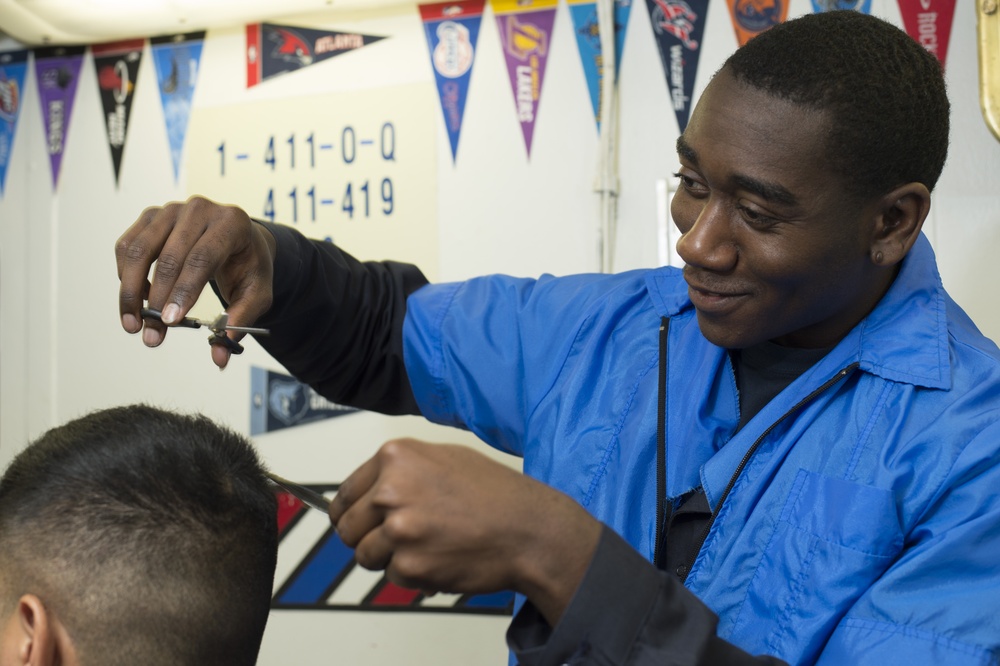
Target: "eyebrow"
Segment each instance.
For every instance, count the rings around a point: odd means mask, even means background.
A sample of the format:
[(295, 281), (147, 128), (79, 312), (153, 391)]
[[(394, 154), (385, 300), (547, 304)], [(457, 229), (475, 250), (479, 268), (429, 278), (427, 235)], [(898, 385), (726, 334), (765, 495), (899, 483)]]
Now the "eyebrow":
[[(799, 200), (791, 191), (779, 184), (765, 181), (741, 174), (731, 176), (736, 185), (742, 189), (752, 192), (766, 201), (792, 206), (799, 204)], [(686, 141), (682, 135), (676, 140), (676, 150), (679, 156), (697, 166), (699, 162), (697, 153)]]

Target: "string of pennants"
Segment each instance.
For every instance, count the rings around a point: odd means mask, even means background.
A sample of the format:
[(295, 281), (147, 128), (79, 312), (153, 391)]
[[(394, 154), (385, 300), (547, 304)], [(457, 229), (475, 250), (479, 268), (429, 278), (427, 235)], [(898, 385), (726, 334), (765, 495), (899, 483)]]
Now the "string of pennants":
[[(507, 69), (516, 113), (529, 159), (559, 0), (455, 0), (417, 5), (424, 28), (453, 161), (457, 159), (458, 144), (482, 20), (488, 1), (494, 16)], [(130, 40), (91, 46), (117, 186), (140, 64), (147, 41), (154, 61), (175, 179), (179, 177), (181, 156), (200, 64), (204, 31), (173, 36)], [(0, 194), (2, 198), (32, 51), (54, 191), (58, 186), (60, 169), (86, 46), (54, 46), (0, 52)], [(386, 39), (381, 36), (259, 23), (246, 26), (247, 88)], [(645, 0), (678, 126), (683, 131), (689, 119), (696, 73), (702, 46), (709, 0)], [(597, 126), (604, 73), (596, 0), (566, 0)], [(956, 0), (898, 0), (905, 30), (939, 58), (944, 68)], [(739, 44), (787, 18), (788, 0), (733, 0), (726, 3)], [(615, 62), (620, 63), (633, 0), (614, 0)], [(815, 12), (844, 8), (869, 13), (871, 0), (811, 0)]]

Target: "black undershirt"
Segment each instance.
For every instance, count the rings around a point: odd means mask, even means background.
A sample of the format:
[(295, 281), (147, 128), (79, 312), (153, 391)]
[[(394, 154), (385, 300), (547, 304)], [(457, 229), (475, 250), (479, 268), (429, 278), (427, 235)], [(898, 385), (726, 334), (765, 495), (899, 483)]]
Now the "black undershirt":
[[(740, 420), (733, 434), (737, 432), (772, 399), (810, 367), (826, 355), (829, 349), (806, 349), (786, 347), (767, 342), (742, 350), (730, 350), (730, 356), (736, 378), (740, 410)], [(663, 569), (675, 573), (681, 581), (685, 579), (697, 555), (698, 542), (710, 522), (712, 511), (703, 488), (698, 487), (673, 501), (664, 530), (663, 562), (656, 563)]]

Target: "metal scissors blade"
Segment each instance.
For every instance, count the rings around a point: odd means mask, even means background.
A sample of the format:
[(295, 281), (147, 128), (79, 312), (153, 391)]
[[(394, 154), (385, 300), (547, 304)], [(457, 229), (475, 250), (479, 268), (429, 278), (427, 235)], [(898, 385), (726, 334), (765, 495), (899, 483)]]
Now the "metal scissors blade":
[[(191, 317), (185, 317), (174, 325), (179, 326), (193, 328), (205, 327), (217, 334), (227, 331), (241, 332), (250, 334), (267, 335), (270, 333), (269, 329), (237, 326), (232, 326), (228, 324), (228, 313), (224, 312), (211, 321), (207, 321)], [(153, 308), (142, 308), (140, 314), (142, 318), (152, 318), (162, 321), (162, 315), (161, 311)]]
[(321, 494), (294, 482), (288, 480), (271, 472), (266, 473), (273, 483), (285, 490), (310, 507), (325, 513), (329, 513), (330, 500)]

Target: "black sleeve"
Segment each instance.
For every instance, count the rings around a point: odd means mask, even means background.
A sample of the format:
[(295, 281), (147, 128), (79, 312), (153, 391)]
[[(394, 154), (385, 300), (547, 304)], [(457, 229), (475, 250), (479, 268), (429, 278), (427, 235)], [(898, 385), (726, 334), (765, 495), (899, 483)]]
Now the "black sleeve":
[(507, 641), (520, 666), (777, 666), (786, 663), (771, 657), (754, 657), (716, 636), (717, 616), (674, 577), (654, 567), (609, 528), (605, 527), (593, 559), (578, 590), (557, 626), (552, 630), (529, 601), (518, 612), (507, 632)]
[(402, 329), (407, 297), (428, 282), (419, 269), (413, 265), (390, 261), (361, 262), (329, 242), (308, 239), (290, 227), (262, 223), (274, 236), (277, 248), (274, 269), (272, 308), (254, 324), (271, 330), (269, 336), (255, 336), (261, 346), (294, 376), (328, 399), (341, 404), (388, 414), (419, 414), (403, 362)]

